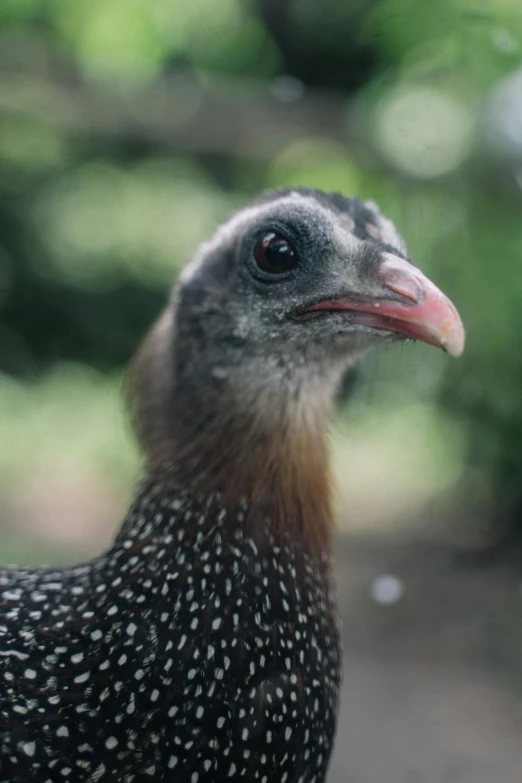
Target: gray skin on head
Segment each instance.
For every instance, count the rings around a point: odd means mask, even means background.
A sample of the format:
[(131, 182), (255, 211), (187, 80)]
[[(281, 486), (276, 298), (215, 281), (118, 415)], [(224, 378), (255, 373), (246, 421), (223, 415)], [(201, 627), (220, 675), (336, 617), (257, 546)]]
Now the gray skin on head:
[[(345, 358), (393, 335), (352, 323), (347, 313), (331, 313), (326, 317), (308, 321), (295, 320), (294, 314), (316, 301), (346, 296), (377, 297), (383, 290), (375, 281), (375, 271), (385, 251), (405, 257), (405, 245), (391, 223), (382, 216), (375, 205), (340, 197), (334, 198), (299, 192), (292, 192), (257, 202), (242, 210), (219, 229), (210, 241), (202, 245), (195, 258), (182, 275), (177, 295), (176, 319), (178, 334), (204, 362), (205, 370), (218, 379), (244, 372), (247, 365), (254, 364), (256, 373), (266, 378), (280, 374), (287, 375), (301, 366), (313, 370), (311, 363), (328, 364), (330, 358), (338, 360), (338, 348)], [(271, 231), (281, 234), (293, 247), (299, 259), (295, 269), (283, 274), (265, 274), (258, 268), (254, 256), (256, 241)]]
[[(391, 222), (382, 215), (375, 204), (319, 191), (297, 190), (265, 194), (233, 216), (200, 248), (181, 276), (171, 304), (153, 332), (140, 371), (138, 396), (151, 410), (141, 409), (142, 432), (154, 426), (165, 431), (177, 417), (172, 405), (175, 399), (181, 416), (177, 428), (191, 421), (199, 432), (218, 402), (233, 406), (236, 417), (257, 407), (267, 414), (285, 409), (285, 400), (312, 396), (331, 398), (345, 372), (361, 354), (373, 346), (397, 339), (397, 335), (353, 323), (350, 314), (337, 312), (311, 320), (298, 320), (296, 313), (321, 300), (345, 297), (377, 297), (384, 292), (374, 275), (385, 251), (406, 259), (406, 245)], [(281, 235), (288, 241), (299, 258), (295, 268), (280, 274), (265, 274), (256, 263), (254, 252), (257, 242), (270, 231)]]

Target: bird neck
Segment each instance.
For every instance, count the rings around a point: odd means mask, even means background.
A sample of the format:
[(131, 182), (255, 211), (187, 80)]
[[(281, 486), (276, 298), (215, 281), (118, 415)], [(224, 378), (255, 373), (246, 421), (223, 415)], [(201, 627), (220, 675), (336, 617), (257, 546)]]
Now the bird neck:
[[(193, 361), (188, 367), (175, 362), (176, 346), (171, 343), (166, 350), (165, 334), (170, 332), (160, 323), (139, 356), (131, 374), (131, 402), (139, 437), (145, 452), (148, 474), (153, 480), (163, 482), (166, 488), (191, 489), (194, 495), (203, 496), (219, 493), (223, 505), (234, 507), (240, 501), (247, 510), (250, 524), (269, 531), (276, 538), (290, 535), (304, 547), (318, 554), (329, 549), (332, 532), (331, 487), (327, 442), (332, 397), (323, 377), (301, 382), (293, 376), (290, 385), (287, 379), (259, 378), (259, 363), (255, 356), (252, 363), (258, 376), (244, 368), (225, 378), (202, 377), (203, 360)], [(169, 374), (168, 367), (178, 368)]]
[(267, 531), (276, 542), (290, 536), (312, 552), (329, 549), (332, 527), (330, 475), (326, 439), (327, 415), (309, 412), (301, 418), (294, 412), (286, 417), (268, 416), (251, 411), (249, 415), (230, 414), (230, 404), (225, 404), (228, 415), (223, 411), (206, 412), (205, 421), (190, 421), (182, 404), (179, 408), (180, 420), (174, 430), (176, 437), (170, 441), (167, 452), (149, 455), (149, 472), (154, 479), (163, 481), (166, 486), (189, 487), (196, 497), (219, 496), (221, 505), (232, 509), (239, 505), (245, 509), (245, 524), (261, 533)]
[(174, 486), (183, 491), (188, 487), (197, 496), (219, 493), (223, 504), (233, 507), (240, 501), (248, 510), (247, 519), (262, 530), (268, 526), (276, 538), (288, 534), (317, 555), (329, 548), (332, 532), (331, 488), (327, 441), (334, 380), (322, 377), (310, 378), (306, 367), (302, 369), (303, 377), (289, 376), (283, 364), (270, 376), (269, 362), (253, 355), (248, 363), (243, 351), (238, 357), (236, 368), (222, 377), (211, 371), (214, 356), (201, 356), (183, 342), (184, 352), (177, 343), (172, 312), (168, 309), (145, 343), (134, 364), (129, 379), (130, 402), (138, 435), (145, 453), (148, 477), (163, 483), (167, 491)]

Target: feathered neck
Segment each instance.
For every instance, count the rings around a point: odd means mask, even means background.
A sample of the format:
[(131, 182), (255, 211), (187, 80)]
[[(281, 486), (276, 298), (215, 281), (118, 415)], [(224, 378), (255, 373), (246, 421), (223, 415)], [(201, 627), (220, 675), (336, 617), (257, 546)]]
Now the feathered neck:
[(260, 526), (268, 526), (276, 538), (289, 533), (306, 548), (317, 553), (329, 548), (332, 531), (331, 488), (327, 442), (331, 400), (319, 378), (316, 385), (254, 384), (239, 373), (233, 378), (219, 379), (209, 376), (208, 383), (193, 382), (190, 373), (176, 361), (176, 347), (171, 338), (170, 317), (168, 313), (152, 333), (139, 353), (130, 375), (130, 399), (138, 435), (144, 450), (148, 475), (168, 486), (189, 487), (196, 494), (219, 493), (223, 504), (233, 506), (240, 502), (249, 510), (248, 517)]

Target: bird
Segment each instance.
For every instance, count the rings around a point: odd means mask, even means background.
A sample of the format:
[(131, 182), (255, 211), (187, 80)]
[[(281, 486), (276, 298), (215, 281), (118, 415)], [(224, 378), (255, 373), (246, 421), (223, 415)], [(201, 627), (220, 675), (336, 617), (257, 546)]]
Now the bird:
[(127, 375), (128, 402), (144, 459), (143, 476), (111, 548), (89, 562), (62, 568), (0, 569), (0, 783), (121, 782), (217, 783), (237, 779), (262, 783), (324, 783), (334, 740), (341, 674), (340, 630), (332, 574), (333, 517), (327, 440), (336, 391), (362, 355), (372, 348), (406, 340), (421, 340), (458, 357), (464, 348), (465, 330), (454, 304), (412, 263), (401, 235), (375, 203), (307, 188), (266, 191), (236, 212), (201, 245), (181, 273), (164, 310), (143, 343)]

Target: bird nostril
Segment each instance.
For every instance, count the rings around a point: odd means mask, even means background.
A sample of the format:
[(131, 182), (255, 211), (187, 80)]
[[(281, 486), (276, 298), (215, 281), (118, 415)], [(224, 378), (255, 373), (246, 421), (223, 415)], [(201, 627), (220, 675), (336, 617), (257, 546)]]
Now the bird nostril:
[(414, 281), (397, 279), (385, 282), (386, 287), (398, 294), (410, 300), (414, 303), (418, 303), (422, 297), (420, 286)]
[(378, 276), (382, 283), (390, 290), (400, 295), (416, 304), (422, 301), (423, 297), (423, 289), (420, 281), (416, 278), (414, 270), (406, 268), (406, 262), (395, 261), (394, 259), (388, 257), (381, 265), (379, 269)]

